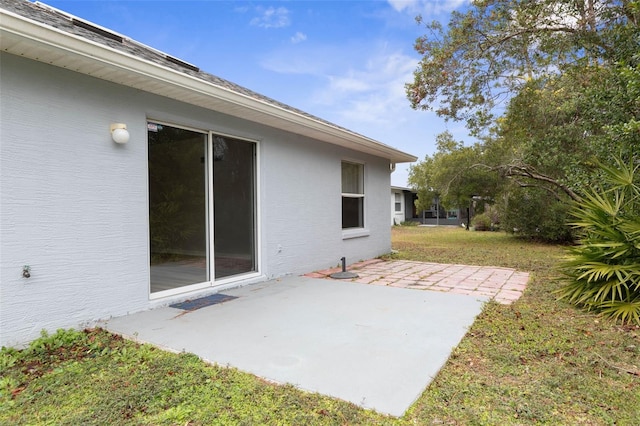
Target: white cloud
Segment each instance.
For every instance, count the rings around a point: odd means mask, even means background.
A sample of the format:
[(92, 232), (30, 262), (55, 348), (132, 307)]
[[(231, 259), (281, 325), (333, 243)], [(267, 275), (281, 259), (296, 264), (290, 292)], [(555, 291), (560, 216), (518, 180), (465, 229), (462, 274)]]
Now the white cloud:
[(331, 74), (334, 69), (347, 66), (351, 61), (353, 56), (349, 49), (343, 49), (337, 46), (323, 45), (309, 45), (305, 44), (294, 44), (278, 50), (271, 52), (260, 61), (260, 65), (267, 70), (282, 74), (308, 75), (322, 77)]
[(409, 107), (404, 88), (404, 84), (411, 80), (412, 74), (417, 65), (417, 60), (399, 51), (390, 51), (383, 45), (373, 55), (363, 59), (360, 63), (345, 69), (334, 70), (328, 78), (326, 85), (316, 90), (313, 99), (318, 103), (331, 108), (346, 121), (375, 124), (393, 123), (397, 124), (404, 121)]
[(237, 13), (246, 13), (249, 9), (249, 7), (247, 6), (239, 6), (232, 9)]
[(296, 32), (294, 36), (291, 37), (291, 42), (295, 44), (298, 43), (305, 41), (307, 38), (306, 34), (305, 34), (301, 32)]
[(418, 1), (419, 0), (388, 0), (388, 2), (396, 11), (401, 12), (406, 9), (412, 9)]
[(276, 8), (272, 7), (267, 8), (259, 7), (255, 10), (261, 15), (250, 20), (250, 25), (266, 28), (281, 28), (290, 25), (290, 13), (288, 9), (281, 7)]
[(407, 111), (411, 111), (404, 89), (404, 84), (413, 79), (413, 72), (417, 67), (418, 59), (403, 52), (401, 48), (391, 48), (384, 42), (376, 44), (369, 41), (363, 41), (366, 45), (358, 44), (313, 46), (293, 47), (273, 52), (260, 63), (264, 68), (277, 73), (312, 77), (316, 83), (310, 86), (306, 102), (312, 102), (305, 107), (310, 110), (329, 110), (333, 120), (352, 123), (356, 121), (364, 125), (368, 124), (399, 123), (405, 120)]
[(360, 79), (354, 72), (349, 72), (350, 75), (342, 76), (329, 76), (329, 86), (331, 92), (337, 92), (346, 94), (353, 93), (362, 93), (371, 90), (371, 87), (369, 83)]
[(398, 12), (406, 12), (414, 15), (417, 14), (422, 14), (426, 16), (431, 15), (438, 15), (442, 13), (447, 13), (457, 9), (470, 3), (472, 0), (387, 0), (391, 7)]

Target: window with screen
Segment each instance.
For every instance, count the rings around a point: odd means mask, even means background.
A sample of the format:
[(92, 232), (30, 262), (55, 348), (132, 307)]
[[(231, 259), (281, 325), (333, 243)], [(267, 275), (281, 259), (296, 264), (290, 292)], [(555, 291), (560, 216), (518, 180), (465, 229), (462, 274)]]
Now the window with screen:
[(364, 228), (364, 164), (342, 161), (342, 229), (357, 228)]

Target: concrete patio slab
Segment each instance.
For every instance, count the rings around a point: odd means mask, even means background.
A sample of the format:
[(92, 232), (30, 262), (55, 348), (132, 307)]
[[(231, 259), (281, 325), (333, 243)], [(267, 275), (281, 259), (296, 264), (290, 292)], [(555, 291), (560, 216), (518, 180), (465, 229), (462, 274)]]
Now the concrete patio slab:
[(387, 414), (399, 416), (416, 400), (441, 368), (480, 312), (486, 297), (431, 291), (413, 291), (402, 288), (302, 277), (287, 278), (225, 291), (238, 299), (190, 311), (167, 307), (112, 319), (102, 324), (108, 330), (168, 349), (193, 353), (210, 362), (233, 367), (279, 383), (290, 383), (302, 389), (332, 396)]

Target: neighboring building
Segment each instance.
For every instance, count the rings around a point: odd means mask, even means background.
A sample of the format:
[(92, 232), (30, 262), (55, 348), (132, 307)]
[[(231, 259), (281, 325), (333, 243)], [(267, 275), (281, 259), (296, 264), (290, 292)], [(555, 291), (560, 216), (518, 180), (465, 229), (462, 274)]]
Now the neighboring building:
[(203, 72), (197, 67), (38, 2), (0, 0), (0, 345), (18, 345), (37, 337), (42, 329), (56, 330), (155, 307), (241, 285), (337, 265), (342, 256), (353, 262), (390, 252), (389, 201), (390, 171), (395, 163), (416, 161), (415, 157)]
[(391, 225), (399, 225), (403, 222), (409, 222), (411, 221), (426, 225), (460, 225), (466, 223), (467, 212), (462, 212), (458, 209), (445, 210), (439, 203), (437, 198), (434, 199), (430, 209), (422, 211), (418, 211), (416, 207), (416, 202), (418, 198), (417, 192), (410, 188), (391, 186)]
[(416, 209), (413, 196), (414, 192), (409, 188), (393, 186), (391, 188), (391, 225), (399, 225), (403, 222), (412, 221), (416, 215)]

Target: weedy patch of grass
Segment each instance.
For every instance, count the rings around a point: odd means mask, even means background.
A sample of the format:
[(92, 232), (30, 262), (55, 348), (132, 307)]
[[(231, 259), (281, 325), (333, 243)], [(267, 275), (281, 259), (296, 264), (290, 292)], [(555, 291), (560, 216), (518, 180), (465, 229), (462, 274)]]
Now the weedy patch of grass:
[(524, 271), (534, 272), (538, 270), (547, 270), (555, 265), (564, 253), (561, 246), (547, 244), (520, 239), (501, 232), (482, 232), (468, 231), (458, 227), (448, 226), (439, 227), (392, 227), (392, 244), (397, 253), (388, 257), (401, 259), (423, 261), (427, 262), (509, 267)]
[(25, 350), (3, 349), (0, 353), (0, 424), (88, 425), (93, 424), (144, 425), (299, 425), (495, 424), (506, 425), (547, 424), (640, 425), (640, 328), (616, 324), (557, 301), (552, 293), (558, 286), (555, 264), (563, 254), (563, 247), (525, 242), (501, 233), (482, 233), (453, 228), (393, 227), (393, 247), (400, 251), (392, 257), (432, 262), (504, 266), (532, 272), (532, 277), (523, 296), (513, 305), (488, 304), (438, 375), (402, 419), (390, 418), (329, 397), (298, 390), (291, 386), (278, 386), (232, 368), (208, 365), (193, 355), (168, 353), (150, 346), (124, 340), (102, 330), (64, 331), (42, 337)]
[[(153, 425), (200, 425), (223, 424), (235, 425), (280, 424), (386, 424), (389, 418), (348, 403), (320, 395), (303, 392), (291, 386), (278, 386), (232, 368), (208, 365), (194, 355), (168, 353), (150, 346), (124, 340), (103, 330), (95, 329), (82, 332), (63, 331), (39, 340), (32, 347), (22, 351), (4, 349), (0, 352), (2, 384), (0, 391), (0, 424), (103, 425), (107, 424), (130, 425), (148, 424)], [(54, 342), (65, 340), (61, 347)]]
[(556, 265), (565, 254), (565, 247), (523, 241), (503, 233), (473, 232), (455, 228), (421, 228), (393, 228), (393, 248), (399, 251), (393, 257), (433, 262), (502, 266), (532, 272), (525, 294), (513, 305), (488, 303), (437, 377), (407, 414), (406, 418), (424, 424), (537, 424), (640, 425), (640, 328), (632, 326), (624, 326), (577, 309), (556, 299), (552, 292), (560, 286)]

